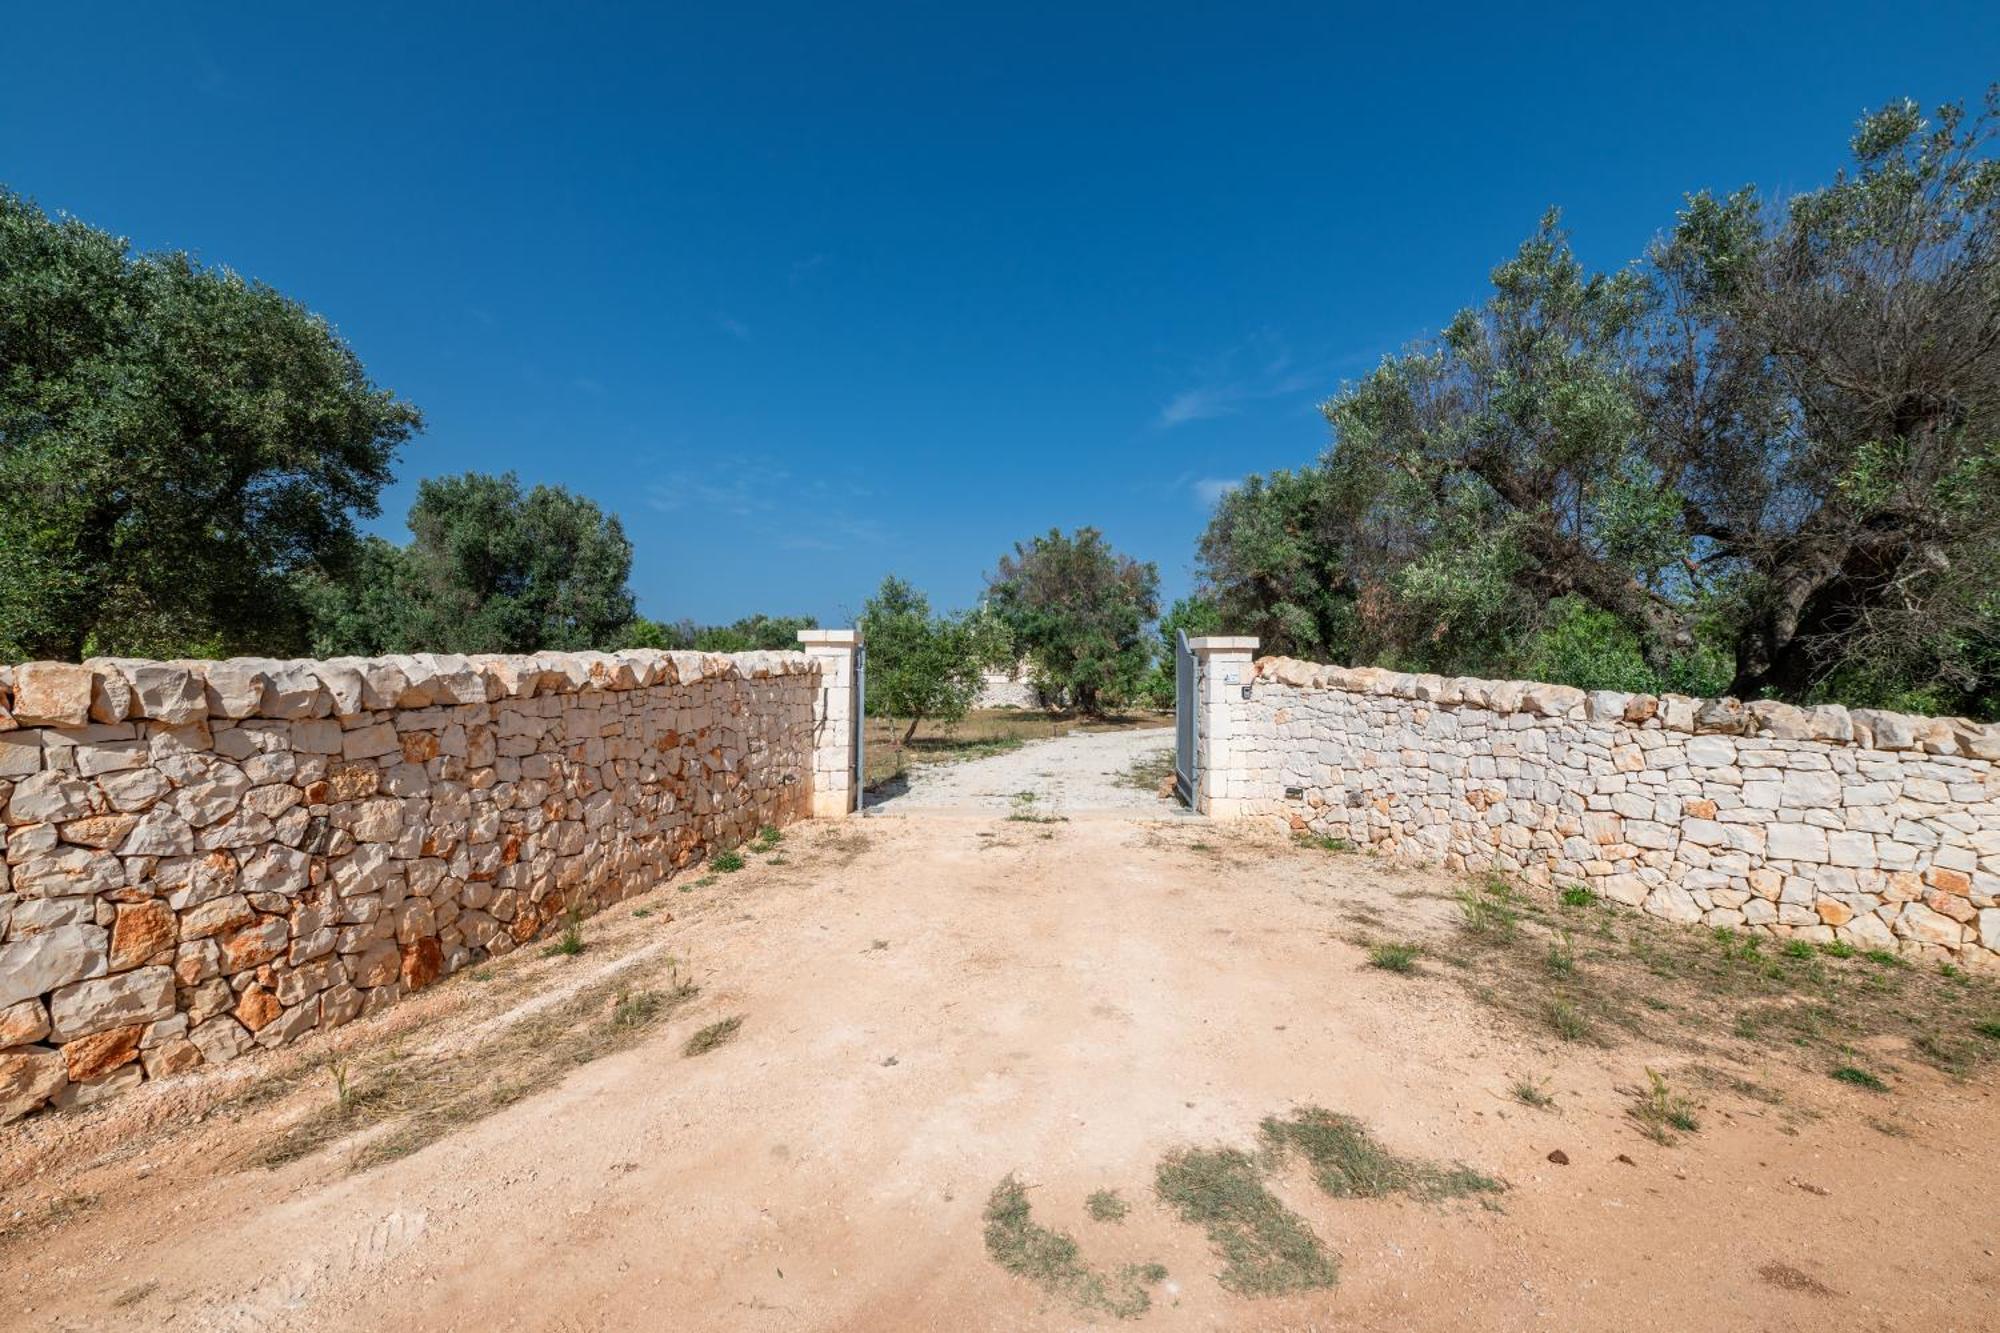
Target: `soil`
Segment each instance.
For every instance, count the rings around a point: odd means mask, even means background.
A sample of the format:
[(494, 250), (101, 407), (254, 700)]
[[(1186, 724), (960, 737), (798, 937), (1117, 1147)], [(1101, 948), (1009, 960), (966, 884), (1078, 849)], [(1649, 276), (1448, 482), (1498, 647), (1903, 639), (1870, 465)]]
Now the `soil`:
[[(1454, 927), (1451, 878), (1299, 847), (1273, 833), (1187, 821), (886, 816), (790, 829), (780, 851), (698, 889), (686, 878), (589, 920), (576, 958), (522, 951), (300, 1048), (148, 1085), (110, 1106), (0, 1130), (0, 1327), (28, 1329), (1061, 1329), (1112, 1322), (997, 1266), (983, 1244), (986, 1200), (1011, 1172), (1027, 1185), (1035, 1223), (1069, 1232), (1096, 1269), (1159, 1262), (1168, 1272), (1136, 1326), (1165, 1329), (1773, 1329), (1994, 1327), (2000, 1287), (1990, 1183), (2000, 1169), (2000, 1108), (1989, 1073), (1961, 1081), (1906, 1063), (1886, 1096), (1778, 1061), (1745, 1071), (1767, 1090), (1757, 1098), (1701, 1088), (1700, 1131), (1662, 1147), (1626, 1113), (1648, 1067), (1691, 1089), (1686, 1054), (1632, 1043), (1597, 1050), (1524, 1029), (1432, 963), (1407, 976), (1373, 968), (1355, 921), (1394, 918), (1401, 936), (1443, 939)], [(1394, 1153), (1476, 1167), (1507, 1183), (1497, 1202), (1328, 1198), (1296, 1164), (1269, 1183), (1340, 1259), (1336, 1287), (1283, 1297), (1247, 1298), (1219, 1287), (1220, 1259), (1152, 1194), (1161, 1156), (1183, 1145), (1255, 1147), (1259, 1120), (1307, 1104), (1356, 1116)], [(402, 1158), (354, 1170), (364, 1131), (273, 1169), (257, 1162), (272, 1142), (332, 1104), (332, 1068), (418, 1052), (440, 1076), (473, 1080), (511, 1027), (607, 985), (656, 983), (671, 956), (701, 991), (630, 1043)], [(692, 1057), (682, 1047), (698, 1029), (740, 1015), (735, 1039)], [(1121, 1222), (1092, 1221), (1085, 1199), (1109, 1188), (1133, 1205)], [(1556, 1104), (1536, 1111), (1509, 1095), (1521, 1079), (1540, 1081)]]

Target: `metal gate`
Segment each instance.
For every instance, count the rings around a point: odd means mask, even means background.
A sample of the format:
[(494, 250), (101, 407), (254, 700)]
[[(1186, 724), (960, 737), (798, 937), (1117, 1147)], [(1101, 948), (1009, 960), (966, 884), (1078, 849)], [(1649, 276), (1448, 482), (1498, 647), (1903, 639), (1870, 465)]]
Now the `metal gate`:
[(857, 642), (854, 656), (855, 686), (853, 698), (852, 745), (854, 760), (853, 780), (855, 789), (854, 810), (857, 815), (863, 812), (866, 799), (865, 756), (866, 702), (866, 644)]
[(1187, 632), (1183, 629), (1177, 631), (1175, 647), (1176, 717), (1175, 791), (1180, 800), (1191, 808), (1195, 805), (1195, 784), (1197, 772), (1196, 693), (1198, 672), (1195, 656), (1189, 646)]

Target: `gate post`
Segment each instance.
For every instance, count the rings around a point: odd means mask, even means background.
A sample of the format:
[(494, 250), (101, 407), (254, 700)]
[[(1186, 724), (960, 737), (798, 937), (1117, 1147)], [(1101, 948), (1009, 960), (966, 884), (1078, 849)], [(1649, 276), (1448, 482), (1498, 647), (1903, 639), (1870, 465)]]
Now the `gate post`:
[(1196, 660), (1195, 693), (1197, 763), (1193, 808), (1216, 819), (1242, 816), (1251, 793), (1247, 772), (1248, 698), (1252, 661), (1258, 638), (1237, 636), (1204, 636), (1186, 640)]
[(858, 629), (811, 629), (797, 633), (803, 649), (820, 667), (820, 688), (815, 700), (812, 814), (814, 818), (843, 818), (854, 811), (860, 788), (855, 775), (863, 713), (856, 659), (861, 641)]

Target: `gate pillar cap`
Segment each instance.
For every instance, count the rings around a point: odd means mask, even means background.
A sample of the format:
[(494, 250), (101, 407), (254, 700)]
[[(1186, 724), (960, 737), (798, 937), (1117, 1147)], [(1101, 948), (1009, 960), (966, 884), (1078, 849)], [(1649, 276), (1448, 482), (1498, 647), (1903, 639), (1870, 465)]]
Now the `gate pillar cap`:
[(1251, 652), (1257, 648), (1259, 641), (1255, 636), (1204, 636), (1187, 639), (1189, 650), (1199, 653), (1232, 652)]
[(859, 629), (810, 629), (797, 632), (798, 641), (802, 644), (810, 646), (854, 646), (861, 642)]

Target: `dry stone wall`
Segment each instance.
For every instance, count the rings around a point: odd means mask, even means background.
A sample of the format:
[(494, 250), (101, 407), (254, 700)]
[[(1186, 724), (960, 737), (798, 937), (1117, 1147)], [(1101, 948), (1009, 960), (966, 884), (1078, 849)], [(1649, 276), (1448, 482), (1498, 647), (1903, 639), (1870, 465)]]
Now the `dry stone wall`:
[(1267, 658), (1254, 664), (1254, 687), (1230, 703), (1234, 738), (1216, 781), (1245, 814), (1278, 815), (1292, 826), (1457, 869), (1499, 868), (1541, 883), (1582, 883), (1605, 897), (1668, 919), (1900, 951), (1993, 968), (2000, 956), (2000, 727), (1863, 710), (1583, 691), (1561, 686), (1410, 675)]
[(0, 673), (0, 1122), (48, 1104), (83, 1105), (140, 1082), (337, 1026), (534, 937), (573, 906), (582, 912), (644, 890), (716, 848), (811, 814), (822, 664), (803, 653), (698, 654), (638, 651), (505, 657), (429, 656), (308, 661), (30, 663)]

